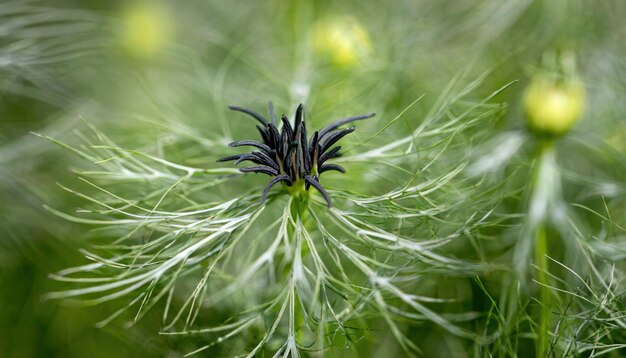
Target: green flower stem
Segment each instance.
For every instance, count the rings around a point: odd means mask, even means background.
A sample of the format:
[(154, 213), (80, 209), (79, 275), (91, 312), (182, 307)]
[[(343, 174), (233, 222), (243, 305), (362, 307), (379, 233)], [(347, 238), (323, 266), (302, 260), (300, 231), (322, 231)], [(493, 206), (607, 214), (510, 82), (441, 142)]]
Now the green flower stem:
[(300, 218), (304, 224), (306, 221), (307, 208), (309, 199), (309, 192), (305, 189), (303, 179), (295, 182), (292, 186), (286, 188), (292, 197), (291, 215), (294, 222), (297, 222)]
[(551, 306), (551, 300), (550, 291), (548, 287), (548, 265), (547, 256), (548, 250), (546, 230), (543, 224), (540, 224), (535, 231), (535, 257), (538, 268), (537, 279), (540, 285), (540, 291), (539, 295), (540, 309), (539, 327), (537, 333), (537, 357), (546, 357), (548, 345), (548, 337), (550, 324)]
[[(548, 276), (548, 262), (547, 258), (548, 252), (548, 239), (545, 224), (545, 218), (541, 218), (540, 222), (536, 223), (536, 227), (534, 231), (535, 261), (538, 269), (536, 279), (539, 284), (539, 301), (540, 305), (539, 314), (539, 323), (537, 331), (536, 352), (536, 357), (545, 357), (548, 351), (550, 323), (552, 307)], [(546, 157), (550, 155), (554, 145), (554, 140), (546, 139), (540, 143), (537, 153), (538, 159), (537, 171), (536, 171), (533, 184), (535, 192), (539, 186), (548, 184), (541, 182), (542, 177), (541, 172), (545, 170), (544, 166), (552, 164), (546, 162)], [(546, 208), (546, 214), (550, 209), (549, 204)]]
[(305, 227), (310, 232), (315, 230), (316, 226), (314, 221), (310, 219), (309, 210), (309, 206), (312, 193), (306, 190), (304, 185), (304, 181), (301, 180), (286, 188), (292, 197), (291, 212), (291, 216), (294, 222), (302, 221), (304, 229)]

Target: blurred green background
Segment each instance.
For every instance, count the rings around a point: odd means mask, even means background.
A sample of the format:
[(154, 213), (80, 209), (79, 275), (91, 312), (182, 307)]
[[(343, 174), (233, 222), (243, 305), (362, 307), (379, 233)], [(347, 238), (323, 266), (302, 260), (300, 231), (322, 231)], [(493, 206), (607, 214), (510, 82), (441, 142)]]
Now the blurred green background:
[[(44, 301), (41, 296), (62, 286), (47, 274), (85, 262), (78, 250), (89, 245), (85, 238), (87, 227), (67, 222), (44, 209), (44, 204), (64, 212), (73, 212), (82, 202), (55, 184), (77, 185), (72, 169), (84, 164), (70, 153), (30, 133), (34, 131), (72, 142), (87, 120), (120, 144), (133, 148), (148, 148), (171, 139), (158, 122), (176, 126), (200, 138), (234, 137), (247, 123), (237, 123), (225, 108), (230, 103), (259, 109), (270, 99), (283, 110), (303, 100), (316, 118), (333, 118), (376, 111), (378, 120), (363, 125), (363, 137), (376, 132), (420, 96), (424, 95), (402, 122), (385, 133), (389, 140), (412, 132), (455, 77), (466, 83), (491, 70), (472, 95), (479, 100), (513, 80), (520, 80), (495, 99), (508, 106), (489, 129), (489, 136), (523, 128), (522, 93), (547, 53), (566, 52), (575, 56), (587, 93), (587, 109), (563, 148), (562, 165), (587, 176), (564, 190), (568, 198), (601, 209), (603, 196), (609, 204), (614, 222), (624, 224), (626, 211), (624, 205), (626, 133), (626, 56), (626, 1), (561, 0), (443, 1), (428, 0), (375, 2), (351, 1), (88, 1), (66, 0), (28, 1), (2, 0), (0, 4), (0, 357), (100, 357), (181, 356), (193, 349), (202, 338), (175, 339), (158, 335), (158, 320), (148, 318), (130, 329), (119, 324), (100, 329), (94, 325), (116, 309), (109, 305), (84, 308), (59, 301)], [(421, 339), (423, 351), (442, 356), (474, 356), (451, 343), (441, 348), (434, 328), (431, 340)], [(507, 202), (511, 211), (520, 211), (522, 199)], [(203, 154), (182, 144), (179, 149), (201, 158)], [(203, 166), (215, 161), (214, 153), (205, 153)], [(362, 355), (369, 356), (368, 347), (376, 341), (363, 342)], [(529, 160), (521, 155), (516, 165), (529, 166)], [(512, 193), (526, 184), (515, 183), (507, 187)], [(390, 341), (388, 355), (400, 354)], [(468, 151), (479, 143), (465, 143)]]

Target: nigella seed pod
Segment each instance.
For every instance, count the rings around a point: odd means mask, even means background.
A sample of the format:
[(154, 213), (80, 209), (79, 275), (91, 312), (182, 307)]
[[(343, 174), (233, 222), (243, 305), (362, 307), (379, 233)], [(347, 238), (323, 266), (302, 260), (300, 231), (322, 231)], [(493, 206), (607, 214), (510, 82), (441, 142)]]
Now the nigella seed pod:
[(263, 142), (248, 140), (235, 141), (229, 144), (230, 147), (249, 146), (259, 149), (252, 152), (225, 157), (217, 161), (235, 161), (235, 165), (245, 161), (249, 161), (257, 165), (240, 169), (241, 172), (261, 173), (273, 176), (264, 189), (262, 195), (262, 204), (273, 186), (281, 182), (290, 187), (303, 188), (306, 192), (312, 186), (321, 193), (328, 207), (332, 207), (331, 200), (326, 191), (320, 183), (320, 177), (323, 172), (334, 170), (345, 174), (345, 168), (335, 164), (324, 164), (328, 160), (342, 156), (339, 151), (341, 146), (333, 147), (341, 138), (354, 131), (354, 127), (340, 129), (341, 126), (355, 121), (373, 117), (375, 113), (344, 118), (334, 122), (314, 133), (307, 139), (307, 129), (304, 117), (304, 108), (302, 104), (297, 107), (293, 126), (284, 113), (281, 117), (282, 126), (279, 132), (273, 106), (270, 101), (268, 108), (270, 120), (258, 113), (238, 106), (229, 106), (230, 109), (249, 115), (262, 125), (256, 125)]

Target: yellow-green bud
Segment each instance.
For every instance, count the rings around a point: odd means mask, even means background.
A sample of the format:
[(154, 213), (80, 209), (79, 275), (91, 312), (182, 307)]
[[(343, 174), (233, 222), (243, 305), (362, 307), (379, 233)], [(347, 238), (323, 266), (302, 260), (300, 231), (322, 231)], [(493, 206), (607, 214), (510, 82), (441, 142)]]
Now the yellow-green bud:
[(315, 52), (322, 57), (329, 59), (332, 64), (339, 67), (349, 67), (357, 64), (365, 58), (371, 51), (372, 46), (366, 30), (352, 17), (338, 17), (322, 20), (316, 23), (313, 29), (313, 44)]
[(578, 78), (573, 78), (562, 81), (555, 80), (545, 75), (537, 75), (532, 80), (525, 93), (524, 99), (524, 103), (527, 125), (531, 131), (541, 135), (554, 136), (559, 136), (568, 132), (579, 119), (584, 111), (585, 103), (585, 91), (583, 83)]
[(154, 56), (166, 45), (172, 34), (172, 27), (171, 18), (166, 9), (157, 3), (140, 3), (126, 9), (122, 15), (122, 26), (120, 33), (120, 39), (122, 47), (132, 56), (141, 59), (148, 59)]

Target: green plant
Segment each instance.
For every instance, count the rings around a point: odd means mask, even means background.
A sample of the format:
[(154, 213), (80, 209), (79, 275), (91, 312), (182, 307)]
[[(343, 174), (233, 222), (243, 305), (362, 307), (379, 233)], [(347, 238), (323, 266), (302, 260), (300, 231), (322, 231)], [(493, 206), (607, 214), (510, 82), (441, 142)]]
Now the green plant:
[[(80, 298), (84, 304), (98, 304), (124, 297), (128, 303), (101, 324), (105, 324), (126, 310), (135, 309), (134, 322), (163, 301), (162, 335), (205, 334), (216, 338), (191, 354), (244, 334), (256, 342), (246, 353), (252, 356), (263, 350), (298, 356), (300, 350), (318, 351), (359, 341), (367, 332), (367, 323), (374, 317), (382, 317), (401, 346), (409, 353), (421, 351), (404, 333), (398, 321), (429, 321), (460, 337), (484, 340), (461, 323), (475, 315), (438, 313), (433, 304), (453, 300), (418, 294), (421, 281), (429, 281), (428, 272), (465, 277), (496, 268), (488, 263), (456, 258), (445, 249), (449, 244), (472, 239), (481, 228), (502, 221), (474, 204), (483, 199), (480, 193), (470, 194), (465, 202), (449, 200), (474, 185), (461, 175), (468, 162), (461, 159), (453, 170), (437, 164), (438, 157), (451, 149), (466, 130), (489, 122), (502, 108), (488, 103), (500, 90), (481, 102), (459, 104), (460, 114), (452, 117), (448, 109), (467, 93), (466, 88), (442, 102), (413, 134), (385, 145), (372, 145), (379, 133), (399, 119), (400, 114), (377, 133), (348, 150), (348, 155), (336, 159), (354, 168), (352, 190), (331, 186), (323, 199), (329, 205), (332, 197), (336, 208), (295, 192), (290, 195), (276, 195), (266, 204), (261, 203), (268, 190), (229, 194), (227, 187), (239, 178), (234, 169), (190, 167), (140, 151), (121, 148), (93, 127), (95, 142), (83, 136), (85, 143), (80, 149), (47, 137), (97, 166), (93, 170), (78, 171), (89, 192), (62, 187), (92, 204), (73, 215), (49, 209), (68, 220), (100, 227), (97, 236), (111, 238), (84, 254), (95, 263), (61, 271), (52, 277), (74, 283), (80, 287), (48, 294), (48, 298)], [(329, 137), (322, 145), (322, 153), (352, 129), (331, 132), (343, 123), (368, 116), (345, 119), (328, 126), (311, 139)], [(203, 312), (217, 310), (234, 313), (220, 324)], [(301, 106), (296, 113), (296, 133), (304, 135)], [(366, 175), (392, 171), (396, 174), (379, 178)], [(288, 119), (283, 117), (283, 133), (289, 133)], [(375, 191), (378, 182), (391, 189)], [(415, 161), (426, 150), (429, 154), (416, 164)], [(246, 159), (244, 154), (225, 159)], [(271, 152), (273, 147), (254, 145)], [(265, 126), (274, 126), (261, 119)]]
[[(624, 5), (616, 1), (400, 1), (382, 7), (379, 3), (306, 1), (225, 2), (217, 0), (131, 3), (55, 0), (54, 4), (31, 0), (0, 3), (0, 230), (0, 302), (0, 356), (119, 356), (240, 355), (490, 357), (624, 356), (624, 292), (626, 173), (623, 91), (626, 87), (623, 44), (616, 40), (624, 31)], [(259, 130), (226, 108), (229, 102), (260, 109), (272, 98), (278, 113), (298, 113), (298, 103), (306, 104), (307, 128), (324, 128), (349, 115), (375, 110), (378, 115), (356, 123), (358, 130), (341, 139), (341, 156), (328, 144), (328, 162), (306, 156), (305, 146), (316, 140), (297, 125), (288, 136), (279, 129), (297, 118), (267, 118), (239, 107), (235, 109), (259, 118)], [(245, 155), (227, 144), (261, 135), (262, 143)], [(271, 178), (243, 173), (218, 158), (255, 162), (248, 171), (270, 173)], [(342, 136), (351, 131), (337, 126), (334, 136)], [(289, 146), (297, 158), (287, 166)], [(288, 147), (273, 161), (273, 149)]]

